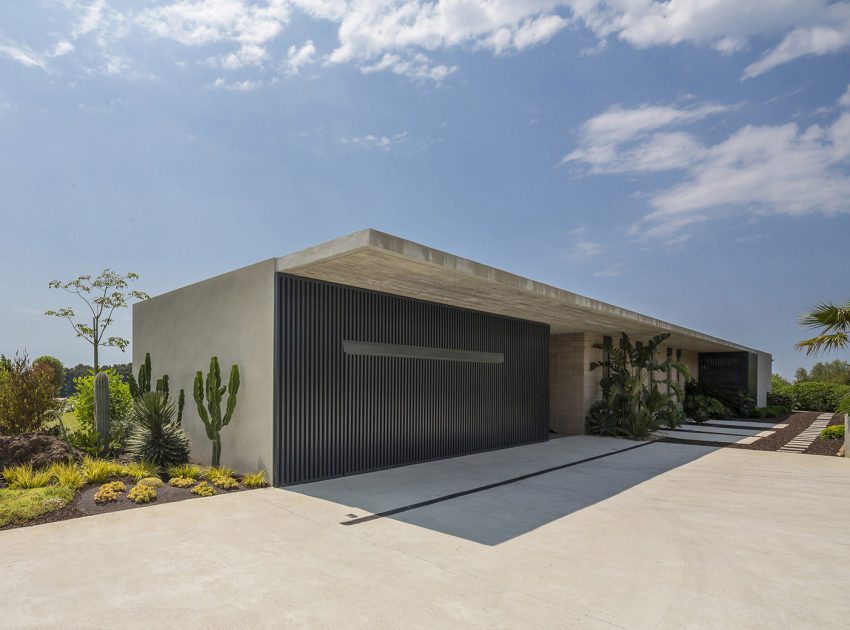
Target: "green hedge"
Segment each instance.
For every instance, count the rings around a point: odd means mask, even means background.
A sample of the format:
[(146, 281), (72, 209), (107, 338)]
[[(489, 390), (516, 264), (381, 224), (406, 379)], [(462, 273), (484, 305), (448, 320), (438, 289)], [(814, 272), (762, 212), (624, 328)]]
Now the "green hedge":
[(794, 402), (794, 408), (810, 411), (835, 412), (844, 397), (850, 395), (850, 385), (846, 385), (811, 381), (795, 383), (791, 388), (791, 392)]

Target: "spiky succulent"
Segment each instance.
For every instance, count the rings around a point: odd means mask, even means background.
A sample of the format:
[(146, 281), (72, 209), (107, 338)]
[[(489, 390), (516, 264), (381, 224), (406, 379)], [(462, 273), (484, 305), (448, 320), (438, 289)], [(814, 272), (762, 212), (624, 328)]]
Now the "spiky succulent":
[(190, 454), (190, 441), (187, 433), (174, 422), (175, 407), (162, 392), (148, 392), (141, 395), (134, 403), (133, 420), (133, 429), (127, 443), (127, 450), (134, 459), (146, 461), (163, 468), (187, 462)]

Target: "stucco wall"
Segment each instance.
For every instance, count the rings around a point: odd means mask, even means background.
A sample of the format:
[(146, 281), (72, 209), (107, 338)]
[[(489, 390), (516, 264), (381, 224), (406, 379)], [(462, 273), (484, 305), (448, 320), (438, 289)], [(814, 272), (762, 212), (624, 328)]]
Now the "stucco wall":
[(210, 463), (211, 446), (191, 393), (195, 374), (200, 369), (206, 376), (211, 356), (218, 356), (223, 380), (226, 385), (232, 363), (239, 366), (241, 381), (235, 413), (230, 424), (222, 429), (222, 464), (244, 471), (262, 468), (272, 473), (273, 458), (274, 285), (275, 275), (275, 259), (266, 261), (219, 276), (137, 303), (133, 307), (133, 365), (136, 372), (146, 353), (150, 351), (154, 379), (169, 373), (171, 391), (175, 394), (181, 388), (187, 390), (183, 424), (192, 439), (192, 458), (202, 463)]

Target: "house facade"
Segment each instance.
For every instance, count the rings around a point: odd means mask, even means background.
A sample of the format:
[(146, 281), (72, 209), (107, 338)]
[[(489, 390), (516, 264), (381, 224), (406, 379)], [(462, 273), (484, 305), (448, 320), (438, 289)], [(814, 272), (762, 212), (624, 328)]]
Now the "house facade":
[(590, 371), (590, 363), (603, 357), (593, 345), (626, 332), (637, 342), (670, 332), (661, 353), (687, 364), (694, 379), (747, 392), (763, 407), (771, 380), (770, 354), (540, 283), (375, 230), (365, 230), (286, 256), (270, 259), (135, 304), (133, 308), (133, 364), (138, 365), (150, 352), (156, 377), (167, 371), (172, 389), (185, 388), (188, 397), (183, 422), (192, 437), (194, 459), (207, 461), (211, 448), (190, 393), (196, 370), (207, 371), (211, 356), (218, 356), (224, 375), (232, 364), (240, 365), (241, 383), (234, 420), (222, 432), (222, 463), (243, 470), (265, 468), (277, 484), (285, 485), (547, 440), (551, 434), (571, 435), (584, 433), (584, 419), (591, 404), (600, 398), (600, 371)]

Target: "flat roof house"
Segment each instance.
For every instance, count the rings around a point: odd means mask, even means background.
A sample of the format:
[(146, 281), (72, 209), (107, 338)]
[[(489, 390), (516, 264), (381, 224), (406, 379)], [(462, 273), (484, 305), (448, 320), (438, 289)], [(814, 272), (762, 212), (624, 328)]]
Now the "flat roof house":
[(240, 469), (266, 468), (278, 484), (292, 484), (388, 467), (547, 440), (550, 434), (583, 434), (586, 411), (599, 396), (600, 371), (591, 372), (588, 365), (602, 354), (591, 345), (623, 331), (642, 341), (664, 331), (671, 334), (660, 351), (679, 358), (699, 381), (747, 390), (763, 407), (770, 384), (772, 358), (769, 354), (534, 281), (384, 233), (368, 229), (279, 258), (273, 258), (135, 304), (133, 308), (133, 363), (138, 366), (150, 352), (156, 377), (169, 373), (172, 390), (185, 387), (188, 398), (183, 423), (192, 438), (194, 458), (207, 461), (211, 447), (190, 395), (195, 371), (207, 372), (210, 356), (219, 356), (224, 375), (234, 362), (240, 366), (241, 382), (234, 419), (222, 432), (222, 463)]

